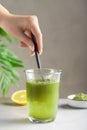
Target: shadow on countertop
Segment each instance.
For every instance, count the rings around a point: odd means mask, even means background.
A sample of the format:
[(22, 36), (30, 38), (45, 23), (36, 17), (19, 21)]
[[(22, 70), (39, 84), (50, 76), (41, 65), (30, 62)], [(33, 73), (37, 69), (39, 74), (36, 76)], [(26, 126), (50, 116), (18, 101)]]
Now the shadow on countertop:
[(0, 124), (1, 126), (4, 122), (5, 125), (9, 125), (8, 124), (10, 125), (17, 124), (15, 125), (20, 124), (24, 125), (27, 124), (32, 124), (29, 120), (28, 118), (22, 118), (24, 119), (20, 118), (17, 118), (13, 119), (0, 119)]
[(0, 104), (10, 106), (22, 106), (24, 105), (19, 105), (13, 102), (10, 97), (0, 97)]

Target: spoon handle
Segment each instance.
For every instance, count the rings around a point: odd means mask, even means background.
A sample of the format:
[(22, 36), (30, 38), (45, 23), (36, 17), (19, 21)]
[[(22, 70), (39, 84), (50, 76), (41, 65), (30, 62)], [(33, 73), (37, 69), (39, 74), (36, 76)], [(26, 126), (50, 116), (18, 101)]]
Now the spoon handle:
[(40, 58), (38, 52), (37, 44), (35, 36), (32, 34), (31, 33), (33, 44), (34, 42), (34, 45), (35, 49), (34, 47), (36, 61), (37, 62), (37, 66), (40, 70), (41, 67), (41, 65)]

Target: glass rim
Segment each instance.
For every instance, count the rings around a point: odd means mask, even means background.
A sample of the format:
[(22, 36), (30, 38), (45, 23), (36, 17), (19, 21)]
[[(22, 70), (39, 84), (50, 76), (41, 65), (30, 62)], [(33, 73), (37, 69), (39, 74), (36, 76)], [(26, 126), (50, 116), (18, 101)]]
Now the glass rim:
[(42, 71), (46, 70), (50, 72), (51, 73), (60, 73), (61, 75), (62, 71), (60, 68), (59, 70), (52, 68), (39, 68), (41, 69), (37, 68), (29, 68), (31, 69), (27, 69), (23, 70), (27, 73), (29, 73), (38, 72), (39, 70)]

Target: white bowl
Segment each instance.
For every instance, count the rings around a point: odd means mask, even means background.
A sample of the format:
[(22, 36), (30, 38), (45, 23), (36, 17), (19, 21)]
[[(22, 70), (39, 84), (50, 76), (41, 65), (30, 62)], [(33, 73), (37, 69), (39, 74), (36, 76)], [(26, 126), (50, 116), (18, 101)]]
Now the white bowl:
[(67, 96), (67, 101), (68, 105), (73, 106), (71, 107), (82, 108), (87, 108), (87, 101), (81, 101), (73, 100), (73, 99), (75, 96), (75, 94)]

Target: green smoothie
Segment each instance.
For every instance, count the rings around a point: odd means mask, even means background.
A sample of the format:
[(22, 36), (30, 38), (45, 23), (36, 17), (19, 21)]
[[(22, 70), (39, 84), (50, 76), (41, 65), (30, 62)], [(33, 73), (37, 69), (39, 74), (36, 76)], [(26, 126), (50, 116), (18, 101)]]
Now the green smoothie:
[(42, 80), (32, 80), (26, 83), (27, 97), (28, 111), (30, 117), (42, 120), (51, 120), (55, 118), (57, 111), (58, 106), (58, 102), (59, 92), (60, 84), (59, 82), (54, 80), (55, 79), (45, 79), (44, 81)]

